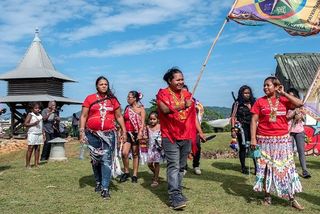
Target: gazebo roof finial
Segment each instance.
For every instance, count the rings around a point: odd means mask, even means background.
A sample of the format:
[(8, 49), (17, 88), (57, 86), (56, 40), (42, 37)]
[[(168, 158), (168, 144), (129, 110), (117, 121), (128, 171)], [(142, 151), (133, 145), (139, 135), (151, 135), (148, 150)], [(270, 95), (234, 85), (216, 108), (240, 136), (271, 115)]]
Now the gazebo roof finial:
[(41, 42), (41, 41), (39, 37), (39, 28), (36, 28), (35, 31), (35, 36), (33, 40), (35, 42)]

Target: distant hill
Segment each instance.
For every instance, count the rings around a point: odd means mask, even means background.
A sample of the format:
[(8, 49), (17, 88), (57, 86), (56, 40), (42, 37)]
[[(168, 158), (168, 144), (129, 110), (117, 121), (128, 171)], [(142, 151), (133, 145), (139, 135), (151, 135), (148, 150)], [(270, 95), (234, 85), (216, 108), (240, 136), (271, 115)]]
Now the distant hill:
[(231, 112), (231, 108), (224, 107), (210, 106), (206, 106), (204, 107), (205, 109), (204, 120), (207, 121), (218, 119), (228, 118), (229, 117)]

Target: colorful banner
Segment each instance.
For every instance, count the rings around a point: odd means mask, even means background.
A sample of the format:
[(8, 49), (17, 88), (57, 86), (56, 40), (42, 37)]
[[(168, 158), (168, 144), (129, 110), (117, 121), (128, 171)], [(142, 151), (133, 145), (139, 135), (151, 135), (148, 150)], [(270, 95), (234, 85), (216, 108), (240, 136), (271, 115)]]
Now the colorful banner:
[(241, 24), (248, 25), (254, 25), (259, 22), (268, 22), (276, 25), (283, 28), (290, 34), (293, 35), (307, 36), (319, 33), (320, 31), (320, 0), (238, 0), (235, 2), (234, 9), (230, 13), (228, 17), (233, 20)]
[(307, 155), (320, 155), (320, 67), (304, 99), (304, 110), (306, 114), (305, 127), (304, 125), (306, 136), (306, 138), (305, 151)]

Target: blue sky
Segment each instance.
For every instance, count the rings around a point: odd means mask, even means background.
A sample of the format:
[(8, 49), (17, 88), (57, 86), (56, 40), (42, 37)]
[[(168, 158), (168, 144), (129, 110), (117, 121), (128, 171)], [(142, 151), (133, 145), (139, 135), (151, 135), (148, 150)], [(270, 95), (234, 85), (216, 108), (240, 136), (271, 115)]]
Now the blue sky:
[[(147, 107), (159, 88), (167, 86), (161, 79), (167, 69), (173, 66), (178, 66), (184, 72), (186, 82), (192, 89), (212, 41), (216, 35), (232, 5), (233, 0), (186, 0), (182, 1), (174, 0), (129, 0), (107, 1), (62, 1), (52, 0), (32, 1), (2, 0), (0, 4), (0, 73), (4, 73), (16, 67), (33, 39), (35, 27), (40, 29), (40, 36), (43, 45), (54, 64), (57, 70), (78, 81), (77, 83), (66, 83), (64, 95), (82, 102), (87, 95), (95, 92), (95, 79), (102, 74), (108, 78), (116, 95), (123, 106), (126, 105), (126, 98), (128, 91), (133, 90), (141, 91), (144, 95), (143, 102)], [(305, 37), (292, 37), (280, 28), (270, 25), (255, 27), (244, 26), (229, 22), (215, 48), (196, 92), (195, 97), (207, 106), (224, 106), (229, 107), (232, 103), (231, 91), (237, 91), (242, 84), (249, 84), (257, 97), (262, 95), (262, 86), (264, 78), (275, 72), (276, 62), (274, 58), (275, 54), (310, 52), (319, 52), (320, 44), (319, 36)], [(80, 110), (80, 106), (64, 106), (63, 116), (67, 116)], [(6, 96), (6, 82), (0, 81), (0, 96)]]

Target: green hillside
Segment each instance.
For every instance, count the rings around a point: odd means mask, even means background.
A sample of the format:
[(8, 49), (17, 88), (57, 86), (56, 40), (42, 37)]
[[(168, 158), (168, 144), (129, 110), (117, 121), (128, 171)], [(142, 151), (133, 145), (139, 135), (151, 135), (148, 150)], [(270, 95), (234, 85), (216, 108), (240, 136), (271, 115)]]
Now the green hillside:
[(205, 106), (205, 111), (204, 120), (207, 121), (218, 119), (227, 118), (229, 117), (231, 112), (231, 108), (224, 107), (210, 106)]

